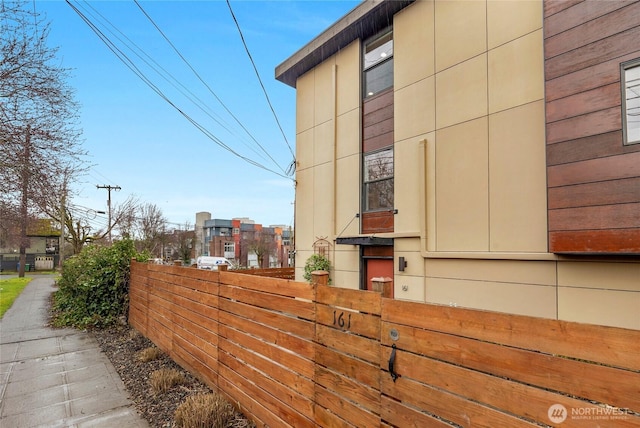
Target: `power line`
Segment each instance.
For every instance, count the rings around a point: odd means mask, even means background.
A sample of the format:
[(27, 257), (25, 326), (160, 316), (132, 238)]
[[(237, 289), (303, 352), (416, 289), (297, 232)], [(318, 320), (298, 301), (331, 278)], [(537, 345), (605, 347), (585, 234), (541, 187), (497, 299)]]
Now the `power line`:
[(236, 122), (251, 138), (274, 163), (277, 166), (284, 172), (284, 170), (278, 163), (260, 143), (256, 139), (250, 132), (230, 110), (211, 88), (203, 79), (190, 63), (180, 52), (145, 10), (143, 9), (138, 0), (134, 0), (135, 3), (145, 16), (158, 31), (167, 42), (198, 79), (208, 90), (222, 106), (225, 110)]
[(274, 108), (271, 102), (265, 87), (260, 76), (254, 61), (249, 50), (238, 22), (233, 11), (229, 0), (226, 0), (229, 10), (238, 30), (241, 39), (246, 52), (252, 65), (259, 82), (271, 111), (278, 126), (295, 162), (295, 155), (291, 147), (281, 125), (277, 116)]
[[(116, 39), (122, 43), (147, 65), (168, 83), (178, 90), (184, 96), (203, 112), (229, 133), (235, 134), (228, 126), (221, 117), (220, 117), (196, 95), (191, 91), (149, 55), (145, 51), (129, 38), (112, 23), (90, 4), (86, 5), (102, 20), (109, 26), (123, 37), (126, 41), (110, 30), (109, 31)], [(95, 19), (97, 18), (89, 11), (87, 12)]]
[(76, 7), (72, 4), (70, 0), (65, 0), (66, 2), (116, 56), (124, 64), (146, 84), (164, 100), (190, 122), (206, 136), (218, 145), (248, 163), (284, 178), (293, 179), (286, 175), (273, 170), (239, 153), (223, 142), (199, 123), (182, 110), (163, 93), (133, 62), (125, 53), (121, 50), (88, 18)]

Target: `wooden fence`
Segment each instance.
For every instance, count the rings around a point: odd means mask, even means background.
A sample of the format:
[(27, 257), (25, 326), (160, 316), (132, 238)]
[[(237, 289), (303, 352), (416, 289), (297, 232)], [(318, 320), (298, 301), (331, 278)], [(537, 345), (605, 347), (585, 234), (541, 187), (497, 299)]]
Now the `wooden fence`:
[(640, 427), (640, 331), (386, 299), (376, 292), (351, 290), (233, 272), (218, 272), (132, 262), (130, 290), (130, 323), (178, 362), (228, 398), (260, 426), (281, 427), (519, 427), (548, 426), (573, 427)]

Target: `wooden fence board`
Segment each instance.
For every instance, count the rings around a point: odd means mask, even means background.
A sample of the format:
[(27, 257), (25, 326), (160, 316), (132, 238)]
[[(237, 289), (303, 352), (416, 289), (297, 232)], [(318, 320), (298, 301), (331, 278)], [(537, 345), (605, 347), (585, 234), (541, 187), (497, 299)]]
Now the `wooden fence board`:
[(373, 365), (360, 360), (324, 347), (318, 347), (316, 354), (316, 364), (326, 367), (351, 379), (373, 388), (378, 388), (379, 385), (380, 371), (377, 365)]
[(234, 273), (239, 273), (248, 275), (252, 275), (283, 279), (294, 280), (295, 278), (295, 268), (292, 267), (288, 268), (279, 268), (257, 269), (245, 269), (237, 271), (234, 271)]
[[(526, 420), (542, 423), (548, 423), (548, 409), (556, 403), (568, 408), (592, 409), (594, 411), (599, 408), (586, 401), (578, 400), (564, 394), (560, 394), (502, 378), (493, 376), (399, 350), (396, 356), (396, 372), (401, 375), (401, 379), (406, 378), (447, 391), (459, 396), (464, 397), (471, 402), (479, 403), (511, 415), (515, 415)], [(387, 347), (383, 353), (385, 358), (380, 362), (388, 361), (390, 351)], [(383, 376), (383, 381), (387, 378)]]
[(383, 298), (383, 320), (411, 326), (463, 336), (525, 349), (529, 349), (532, 343), (539, 352), (591, 361), (617, 367), (640, 371), (640, 331), (549, 319), (536, 318), (510, 314), (401, 301)]
[[(465, 398), (441, 389), (430, 386), (406, 377), (400, 377), (394, 384), (390, 376), (384, 377), (381, 382), (382, 391), (385, 395), (383, 402), (398, 401), (416, 410), (416, 412), (411, 412), (407, 415), (398, 415), (403, 419), (420, 415), (428, 422), (431, 418), (426, 417), (430, 414), (438, 416), (448, 422), (452, 422), (458, 426), (468, 426), (490, 428), (503, 428), (532, 427), (537, 425), (532, 423), (501, 412), (476, 402), (470, 401)], [(395, 416), (390, 414), (386, 408), (382, 405), (384, 419), (393, 423), (395, 422)], [(422, 413), (418, 409), (423, 409)]]
[(353, 403), (344, 399), (340, 396), (335, 394), (324, 388), (317, 386), (315, 392), (315, 397), (317, 405), (327, 409), (350, 424), (347, 426), (367, 428), (379, 426), (380, 421), (380, 417)]
[(172, 296), (173, 300), (173, 308), (181, 307), (196, 314), (198, 314), (204, 317), (213, 319), (217, 318), (217, 304), (213, 306), (202, 303), (186, 298), (179, 294), (175, 294)]
[[(249, 349), (267, 359), (275, 362), (286, 363), (290, 369), (306, 377), (313, 378), (314, 368), (313, 361), (309, 360), (266, 342), (235, 329), (220, 324), (219, 329), (219, 336), (235, 343), (244, 348)], [(221, 341), (219, 345), (222, 351), (225, 342)]]
[(229, 380), (222, 376), (218, 376), (219, 390), (228, 398), (230, 402), (239, 404), (239, 408), (255, 422), (258, 427), (281, 427), (285, 428), (289, 427), (294, 428), (287, 424), (264, 406), (251, 393), (250, 388), (245, 388), (242, 378)]
[(298, 354), (305, 358), (312, 359), (315, 353), (315, 348), (313, 342), (291, 335), (280, 327), (286, 327), (286, 325), (274, 325), (270, 326), (253, 322), (254, 321), (222, 311), (220, 313), (220, 324), (229, 325), (253, 336), (258, 337), (265, 341)]
[(173, 345), (172, 338), (172, 333), (166, 326), (167, 319), (165, 318), (160, 319), (156, 318), (151, 314), (148, 321), (149, 334), (148, 338), (154, 342), (161, 350), (170, 355), (171, 355), (172, 345)]
[[(442, 333), (394, 324), (385, 323), (383, 327), (383, 344), (390, 346), (395, 343), (398, 348), (457, 365), (544, 388), (621, 407), (640, 410), (640, 373), (574, 360), (527, 350), (518, 349)], [(389, 332), (393, 329), (398, 333), (399, 339), (395, 342), (389, 339)]]
[(211, 382), (215, 382), (218, 371), (218, 363), (216, 359), (189, 343), (187, 339), (182, 337), (178, 334), (175, 334), (174, 339), (177, 346), (173, 346), (173, 355), (179, 355), (187, 366), (190, 372), (203, 381), (206, 380), (208, 384)]
[(211, 311), (217, 315), (206, 317), (183, 308), (177, 307), (174, 310), (174, 316), (173, 321), (184, 328), (188, 327), (196, 335), (214, 345), (217, 345), (218, 335), (218, 324), (217, 309)]
[(327, 409), (317, 405), (315, 409), (315, 421), (317, 426), (325, 428), (348, 428), (352, 427), (352, 425)]
[(243, 287), (248, 290), (259, 291), (291, 297), (310, 300), (314, 299), (315, 292), (314, 288), (311, 284), (299, 282), (284, 280), (276, 278), (271, 278), (232, 272), (220, 272), (220, 280), (221, 284)]
[(190, 354), (199, 359), (204, 364), (215, 364), (218, 357), (218, 352), (217, 345), (214, 345), (192, 333), (192, 332), (177, 324), (176, 323), (174, 331), (173, 340), (182, 340), (183, 346), (188, 348)]
[(414, 408), (402, 404), (402, 403), (384, 396), (381, 399), (382, 420), (391, 423), (385, 426), (416, 427), (449, 428), (456, 426), (427, 414), (421, 412)]
[(379, 360), (379, 354), (380, 350), (379, 341), (360, 336), (355, 335), (337, 330), (321, 325), (317, 325), (316, 332), (316, 338), (317, 342), (325, 346), (356, 357), (369, 362), (377, 363)]
[(225, 285), (220, 285), (220, 296), (225, 298), (242, 302), (258, 307), (290, 314), (306, 319), (313, 319), (314, 315), (314, 307), (313, 303), (281, 295), (249, 290), (237, 287)]
[(267, 373), (262, 372), (247, 364), (236, 356), (225, 352), (220, 354), (220, 364), (224, 365), (238, 375), (251, 380), (251, 383), (261, 390), (261, 393), (271, 397), (273, 404), (277, 407), (283, 405), (288, 409), (287, 413), (291, 422), (294, 426), (305, 425), (309, 423), (313, 418), (313, 402), (309, 396), (305, 397), (286, 385), (272, 378)]
[(380, 392), (378, 388), (372, 388), (321, 366), (317, 366), (315, 376), (315, 382), (328, 390), (332, 391), (338, 395), (360, 405), (369, 411), (376, 414), (380, 414)]
[(269, 373), (271, 377), (288, 386), (293, 390), (308, 397), (312, 397), (314, 388), (313, 383), (313, 379), (305, 377), (283, 364), (268, 359), (223, 338), (221, 341), (220, 349), (228, 354), (236, 357), (260, 371), (265, 373)]
[(220, 310), (236, 314), (242, 316), (248, 317), (256, 322), (268, 325), (275, 325), (282, 326), (283, 329), (299, 337), (311, 340), (315, 337), (315, 324), (307, 320), (302, 319), (285, 314), (249, 305), (244, 303), (232, 301), (227, 299), (220, 299), (219, 304)]
[(373, 315), (366, 313), (351, 311), (346, 311), (335, 307), (318, 304), (316, 307), (316, 322), (323, 325), (348, 331), (359, 335), (378, 340), (380, 337), (380, 319), (379, 315)]
[[(302, 427), (306, 426), (313, 427), (313, 423), (300, 416), (298, 413), (285, 406), (278, 406), (279, 402), (272, 395), (258, 387), (255, 383), (240, 375), (225, 364), (220, 365), (219, 377), (227, 380), (228, 382), (241, 388), (243, 392), (252, 397), (252, 399), (260, 403), (260, 406), (267, 410), (273, 415), (274, 422), (272, 426), (283, 426)], [(227, 357), (221, 353), (221, 359), (223, 360)]]
[(380, 293), (325, 286), (317, 286), (316, 301), (323, 304), (355, 310), (379, 315), (381, 310), (381, 298)]
[(207, 306), (216, 307), (218, 306), (218, 293), (203, 292), (203, 291), (189, 287), (179, 285), (175, 287), (174, 293), (185, 299), (191, 300)]

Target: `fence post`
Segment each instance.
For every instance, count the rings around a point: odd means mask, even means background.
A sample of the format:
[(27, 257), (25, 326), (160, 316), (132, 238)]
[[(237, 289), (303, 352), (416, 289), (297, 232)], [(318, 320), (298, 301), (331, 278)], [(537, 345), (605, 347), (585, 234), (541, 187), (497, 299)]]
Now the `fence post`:
[(371, 279), (372, 283), (372, 287), (373, 291), (376, 291), (382, 293), (382, 297), (388, 298), (392, 298), (392, 293), (393, 279), (388, 277), (377, 277)]
[(217, 266), (218, 271), (227, 271), (228, 269), (228, 265), (224, 264), (222, 264)]
[(311, 283), (314, 285), (328, 285), (329, 273), (328, 271), (320, 270), (316, 271), (311, 272), (312, 279)]

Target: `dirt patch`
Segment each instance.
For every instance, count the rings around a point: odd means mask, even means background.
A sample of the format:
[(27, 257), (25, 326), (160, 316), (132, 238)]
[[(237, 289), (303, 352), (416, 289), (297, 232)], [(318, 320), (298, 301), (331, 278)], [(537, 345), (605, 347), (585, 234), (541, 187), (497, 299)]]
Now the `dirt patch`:
[[(160, 354), (158, 358), (145, 362), (141, 361), (138, 357), (139, 352), (153, 346), (153, 343), (129, 327), (120, 325), (115, 327), (92, 331), (102, 350), (117, 370), (137, 410), (149, 423), (153, 427), (174, 427), (174, 414), (179, 405), (183, 403), (186, 398), (192, 395), (212, 392), (210, 388), (178, 365), (164, 353)], [(161, 369), (172, 369), (180, 371), (184, 376), (184, 381), (161, 394), (154, 394), (149, 382), (152, 373)], [(252, 423), (238, 412), (229, 428), (255, 427)]]

